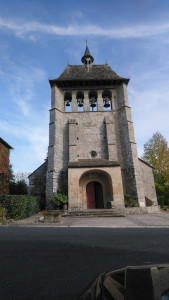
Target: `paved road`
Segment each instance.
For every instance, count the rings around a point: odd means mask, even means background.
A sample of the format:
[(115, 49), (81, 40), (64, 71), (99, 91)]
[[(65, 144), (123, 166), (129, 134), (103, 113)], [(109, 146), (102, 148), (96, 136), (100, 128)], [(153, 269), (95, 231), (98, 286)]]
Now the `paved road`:
[(0, 299), (5, 300), (24, 300), (28, 299), (32, 300), (41, 299), (49, 300), (51, 299), (74, 300), (88, 283), (101, 272), (116, 269), (130, 265), (169, 263), (169, 228), (106, 228), (48, 228), (0, 227)]

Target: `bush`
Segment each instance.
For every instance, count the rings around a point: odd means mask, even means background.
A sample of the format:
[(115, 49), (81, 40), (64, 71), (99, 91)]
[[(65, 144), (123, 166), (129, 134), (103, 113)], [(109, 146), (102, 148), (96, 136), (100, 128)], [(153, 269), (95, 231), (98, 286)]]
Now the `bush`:
[(9, 182), (9, 194), (12, 195), (27, 195), (28, 193), (28, 187), (26, 182), (24, 181), (26, 180), (20, 180), (16, 182), (13, 181)]
[(2, 207), (0, 207), (0, 218), (5, 218), (6, 214), (6, 209)]
[(9, 190), (9, 173), (7, 172), (1, 172), (0, 175), (0, 195), (8, 194)]
[(161, 207), (165, 206), (169, 206), (169, 185), (168, 183), (166, 184), (161, 185), (157, 183), (155, 183), (156, 190), (158, 203), (160, 206)]
[(51, 197), (51, 201), (56, 205), (56, 208), (63, 208), (63, 205), (68, 203), (68, 196), (61, 191), (63, 190), (59, 189), (58, 189), (57, 193), (54, 193), (52, 199)]
[(164, 211), (165, 211), (169, 210), (169, 206), (167, 205), (165, 205), (160, 208)]
[(6, 215), (7, 219), (11, 219), (10, 218), (17, 220), (20, 220), (31, 216), (36, 213), (40, 210), (39, 205), (39, 197), (30, 196), (24, 195), (4, 195), (0, 196), (0, 205), (7, 210), (7, 214)]
[(6, 225), (7, 221), (6, 223), (6, 217), (5, 219), (6, 215), (6, 209), (2, 207), (0, 207), (0, 222), (2, 225)]
[(125, 201), (125, 207), (138, 207), (138, 201), (134, 198), (129, 195), (125, 195), (124, 197)]
[(158, 196), (157, 194), (158, 205), (159, 204), (161, 208), (165, 206), (169, 206), (169, 200), (167, 199), (166, 199), (165, 195)]
[(40, 212), (39, 211), (39, 215), (43, 215), (46, 216), (44, 215), (49, 216), (59, 216), (60, 215), (60, 211), (45, 210), (44, 210)]
[(146, 206), (153, 206), (154, 202), (153, 204), (153, 201), (146, 197), (145, 198)]

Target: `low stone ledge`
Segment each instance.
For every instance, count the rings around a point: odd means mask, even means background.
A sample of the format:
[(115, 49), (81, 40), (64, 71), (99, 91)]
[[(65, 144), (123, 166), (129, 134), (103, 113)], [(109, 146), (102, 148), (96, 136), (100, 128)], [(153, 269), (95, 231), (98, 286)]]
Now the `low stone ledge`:
[(125, 214), (125, 215), (140, 214), (140, 215), (143, 214), (148, 214), (159, 213), (161, 212), (160, 207), (161, 206), (152, 206), (148, 207), (134, 207), (120, 208), (118, 209), (117, 207), (117, 210)]
[(61, 215), (56, 216), (52, 215), (44, 215), (44, 223), (60, 223), (61, 221)]
[(76, 212), (87, 212), (85, 213), (92, 212), (99, 212), (101, 216), (102, 212), (104, 216), (105, 211), (106, 212), (111, 212), (111, 211), (118, 214), (126, 215), (130, 215), (139, 214), (137, 215), (145, 214), (149, 214), (160, 213), (161, 211), (160, 206), (141, 207), (126, 207), (128, 208), (117, 206), (112, 206), (112, 210), (111, 208), (109, 209), (87, 209), (85, 210), (77, 208), (71, 209), (64, 213), (67, 214), (72, 213), (72, 214)]

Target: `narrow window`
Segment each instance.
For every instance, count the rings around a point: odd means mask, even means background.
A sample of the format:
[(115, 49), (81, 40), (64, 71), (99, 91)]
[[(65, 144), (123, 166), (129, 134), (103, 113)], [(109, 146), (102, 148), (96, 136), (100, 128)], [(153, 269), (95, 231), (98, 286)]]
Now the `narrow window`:
[(96, 91), (90, 91), (89, 94), (90, 109), (90, 111), (97, 111), (97, 98), (98, 96)]
[(64, 96), (64, 100), (65, 112), (71, 112), (72, 110), (72, 106), (71, 99), (72, 101), (72, 96), (70, 92), (66, 92)]
[(72, 110), (72, 105), (71, 101), (67, 100), (65, 102), (65, 112), (71, 112)]
[(104, 90), (102, 95), (103, 99), (103, 105), (104, 111), (108, 111), (112, 110), (112, 104), (111, 97), (112, 99), (112, 94), (110, 90)]
[(112, 106), (111, 99), (108, 97), (104, 97), (103, 99), (104, 107), (104, 111), (108, 111), (112, 110)]
[(84, 95), (82, 91), (78, 91), (76, 95), (77, 101), (77, 111), (79, 112), (83, 112), (84, 110)]
[(90, 98), (90, 111), (97, 111), (97, 100), (95, 99)]

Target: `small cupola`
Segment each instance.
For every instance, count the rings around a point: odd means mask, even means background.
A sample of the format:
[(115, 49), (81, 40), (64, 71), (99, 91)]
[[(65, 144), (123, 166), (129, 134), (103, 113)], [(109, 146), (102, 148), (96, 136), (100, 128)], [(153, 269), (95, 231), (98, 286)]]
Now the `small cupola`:
[(91, 55), (87, 45), (86, 44), (86, 49), (84, 55), (81, 59), (82, 63), (86, 65), (89, 65), (93, 63), (94, 59), (92, 55)]

